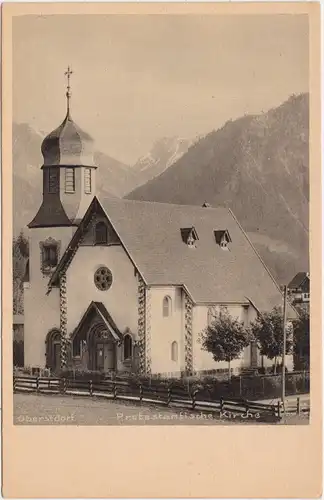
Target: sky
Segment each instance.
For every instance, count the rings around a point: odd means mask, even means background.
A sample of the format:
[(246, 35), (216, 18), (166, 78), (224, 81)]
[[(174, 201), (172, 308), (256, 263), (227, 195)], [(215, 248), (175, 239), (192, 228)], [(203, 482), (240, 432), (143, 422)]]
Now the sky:
[(18, 123), (27, 123), (37, 131), (47, 134), (63, 121), (66, 110), (66, 78), (63, 74), (69, 64), (72, 68), (71, 87), (72, 93), (71, 106), (73, 120), (94, 138), (96, 149), (130, 165), (150, 150), (154, 142), (162, 137), (177, 136), (191, 139), (219, 128), (228, 120), (237, 118), (247, 113), (260, 113), (283, 103), (290, 95), (308, 91), (308, 20), (306, 15), (273, 15), (78, 15), (20, 16), (13, 20), (13, 120)]

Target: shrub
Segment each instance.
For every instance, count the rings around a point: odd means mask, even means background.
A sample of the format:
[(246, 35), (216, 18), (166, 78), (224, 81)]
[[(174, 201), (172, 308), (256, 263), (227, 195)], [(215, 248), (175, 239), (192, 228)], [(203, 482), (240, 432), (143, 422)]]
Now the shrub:
[(60, 371), (59, 375), (64, 378), (78, 380), (86, 381), (91, 380), (96, 381), (100, 381), (105, 379), (105, 373), (103, 372), (91, 370), (74, 369), (66, 369)]

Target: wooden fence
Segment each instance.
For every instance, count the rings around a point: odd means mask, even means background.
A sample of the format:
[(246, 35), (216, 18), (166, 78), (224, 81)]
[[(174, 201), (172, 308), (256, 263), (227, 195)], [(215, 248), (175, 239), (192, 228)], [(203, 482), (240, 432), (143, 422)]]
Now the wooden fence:
[[(112, 400), (121, 400), (135, 403), (161, 405), (167, 407), (176, 407), (189, 410), (213, 413), (228, 418), (240, 418), (245, 419), (249, 418), (254, 420), (274, 422), (281, 419), (282, 413), (280, 404), (266, 404), (236, 399), (220, 398), (219, 400), (207, 401), (201, 391), (174, 387), (154, 387), (144, 384), (131, 385), (128, 381), (112, 380), (97, 381), (93, 380), (79, 380), (63, 378), (20, 376), (14, 376), (13, 381), (14, 392), (18, 392), (71, 395), (103, 397)], [(299, 413), (302, 407), (299, 406)]]

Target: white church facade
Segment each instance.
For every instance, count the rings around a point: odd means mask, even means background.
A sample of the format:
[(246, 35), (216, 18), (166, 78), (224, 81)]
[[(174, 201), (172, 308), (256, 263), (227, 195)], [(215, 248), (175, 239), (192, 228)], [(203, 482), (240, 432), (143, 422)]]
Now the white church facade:
[[(60, 126), (45, 138), (42, 145), (43, 201), (39, 210), (29, 225), (29, 271), (24, 287), (25, 330), (24, 335), (25, 365), (39, 368), (50, 367), (53, 371), (70, 366), (92, 370), (176, 375), (227, 368), (227, 363), (215, 363), (211, 354), (200, 349), (199, 335), (219, 308), (226, 306), (231, 314), (248, 324), (258, 313), (282, 304), (281, 291), (231, 211), (221, 208), (174, 205), (114, 199), (97, 199), (96, 194), (96, 167), (93, 160), (93, 140), (75, 124), (70, 115), (70, 93), (68, 88), (67, 97), (68, 105), (66, 117)], [(245, 350), (240, 358), (232, 363), (233, 368), (269, 365), (273, 361), (263, 360), (252, 345)]]

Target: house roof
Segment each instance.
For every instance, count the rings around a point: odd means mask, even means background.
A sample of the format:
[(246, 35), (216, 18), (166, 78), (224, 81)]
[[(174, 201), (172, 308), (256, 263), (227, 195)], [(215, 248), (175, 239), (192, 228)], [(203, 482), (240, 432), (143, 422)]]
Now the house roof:
[[(89, 218), (92, 212), (92, 207), (101, 206), (115, 230), (128, 254), (138, 271), (148, 285), (174, 285), (185, 286), (195, 303), (245, 303), (250, 299), (260, 311), (270, 309), (276, 305), (282, 305), (282, 294), (278, 285), (260, 258), (246, 234), (230, 210), (223, 208), (202, 207), (127, 200), (107, 199), (98, 201), (95, 197), (84, 219)], [(190, 248), (182, 241), (181, 228), (195, 227), (199, 237), (196, 248)], [(227, 230), (231, 239), (229, 252), (224, 252), (215, 241), (216, 230)], [(64, 254), (50, 283), (51, 286), (69, 260), (69, 256)], [(66, 253), (73, 253), (73, 248), (82, 231), (83, 222), (74, 235)]]
[(300, 272), (296, 274), (296, 275), (291, 281), (288, 285), (288, 289), (296, 289), (300, 287), (304, 282), (307, 279), (309, 279), (309, 274), (306, 272)]

